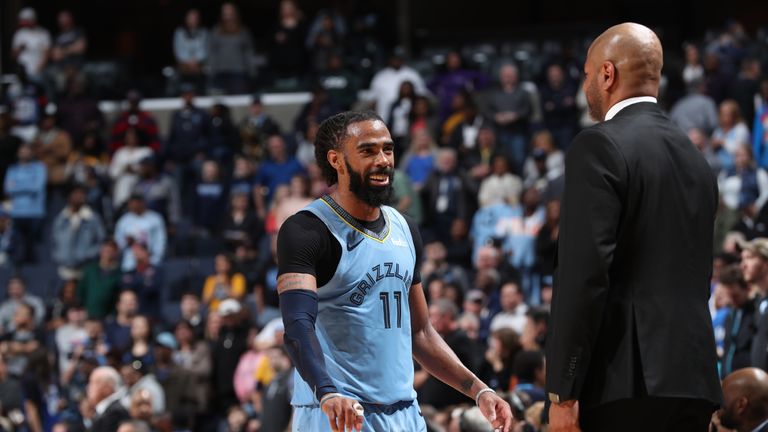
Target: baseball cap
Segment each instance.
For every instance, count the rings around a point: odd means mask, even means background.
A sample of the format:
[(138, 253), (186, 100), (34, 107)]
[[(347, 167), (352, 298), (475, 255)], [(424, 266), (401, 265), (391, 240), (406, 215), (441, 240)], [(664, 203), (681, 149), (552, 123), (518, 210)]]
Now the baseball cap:
[(484, 293), (480, 290), (475, 289), (471, 290), (467, 293), (466, 300), (472, 302), (480, 302), (484, 301), (485, 297)]
[(761, 256), (763, 259), (768, 260), (768, 238), (759, 237), (752, 240), (748, 241), (739, 240), (738, 244), (741, 249), (750, 251), (756, 254)]
[(175, 350), (178, 349), (178, 344), (174, 335), (169, 332), (163, 332), (158, 334), (156, 338), (156, 343), (160, 346), (162, 346), (171, 350)]
[(226, 316), (238, 313), (240, 312), (242, 308), (240, 304), (237, 300), (233, 299), (225, 299), (219, 304), (218, 311), (219, 316)]

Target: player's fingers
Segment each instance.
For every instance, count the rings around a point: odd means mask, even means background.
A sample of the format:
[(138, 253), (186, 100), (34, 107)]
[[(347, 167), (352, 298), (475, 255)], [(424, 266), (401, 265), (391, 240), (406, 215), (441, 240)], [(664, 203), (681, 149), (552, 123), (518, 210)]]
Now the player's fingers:
[(344, 408), (344, 432), (348, 431), (353, 432), (355, 416), (354, 411), (350, 404)]
[(338, 432), (338, 429), (336, 425), (336, 418), (335, 414), (331, 411), (330, 411), (325, 414), (327, 414), (332, 432)]
[(359, 432), (362, 431), (363, 424), (364, 420), (364, 416), (360, 415), (357, 415), (356, 417), (355, 426), (355, 430)]
[(503, 405), (502, 412), (501, 417), (502, 417), (504, 421), (503, 430), (505, 432), (509, 432), (512, 426), (513, 422), (513, 417), (510, 406), (505, 404)]

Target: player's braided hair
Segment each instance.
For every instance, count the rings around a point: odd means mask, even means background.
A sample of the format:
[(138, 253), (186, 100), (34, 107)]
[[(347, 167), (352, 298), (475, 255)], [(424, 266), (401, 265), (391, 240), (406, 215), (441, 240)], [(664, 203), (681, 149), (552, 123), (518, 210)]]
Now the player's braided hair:
[(335, 115), (323, 121), (320, 125), (317, 132), (315, 142), (315, 158), (323, 176), (329, 186), (337, 183), (338, 179), (337, 173), (335, 169), (327, 160), (327, 154), (329, 150), (339, 150), (342, 142), (347, 135), (347, 129), (350, 124), (364, 121), (375, 120), (383, 121), (375, 112), (369, 111), (347, 111)]

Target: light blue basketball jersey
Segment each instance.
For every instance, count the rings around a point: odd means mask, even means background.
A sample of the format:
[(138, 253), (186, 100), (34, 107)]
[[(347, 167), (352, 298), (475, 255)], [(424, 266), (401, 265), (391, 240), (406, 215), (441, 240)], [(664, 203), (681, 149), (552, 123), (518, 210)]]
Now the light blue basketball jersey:
[[(407, 222), (395, 209), (385, 206), (381, 207), (385, 220), (385, 227), (380, 235), (365, 229), (330, 197), (326, 196), (313, 202), (305, 208), (322, 220), (341, 246), (341, 257), (335, 273), (327, 284), (318, 287), (319, 309), (316, 325), (316, 334), (323, 351), (327, 370), (335, 385), (342, 394), (366, 403), (388, 404), (417, 398), (413, 385), (413, 369), (409, 296), (415, 263), (415, 248)], [(318, 403), (313, 391), (296, 371), (292, 404), (296, 406), (310, 406)]]

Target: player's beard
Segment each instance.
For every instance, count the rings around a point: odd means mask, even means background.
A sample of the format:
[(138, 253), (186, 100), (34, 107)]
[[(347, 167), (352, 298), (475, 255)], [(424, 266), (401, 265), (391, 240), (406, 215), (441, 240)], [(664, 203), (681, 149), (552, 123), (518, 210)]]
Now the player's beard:
[[(394, 169), (390, 168), (379, 169), (366, 172), (365, 174), (355, 171), (351, 166), (348, 161), (344, 160), (350, 176), (350, 191), (359, 199), (371, 207), (378, 207), (391, 202), (392, 190), (392, 186), (394, 178)], [(383, 174), (389, 176), (389, 181), (387, 185), (382, 187), (374, 186), (370, 185), (367, 180), (371, 175), (378, 174)]]
[(592, 74), (589, 80), (585, 93), (588, 105), (589, 116), (595, 121), (600, 122), (604, 121), (604, 113), (601, 112), (603, 103), (603, 98), (597, 87), (597, 82), (596, 75)]

